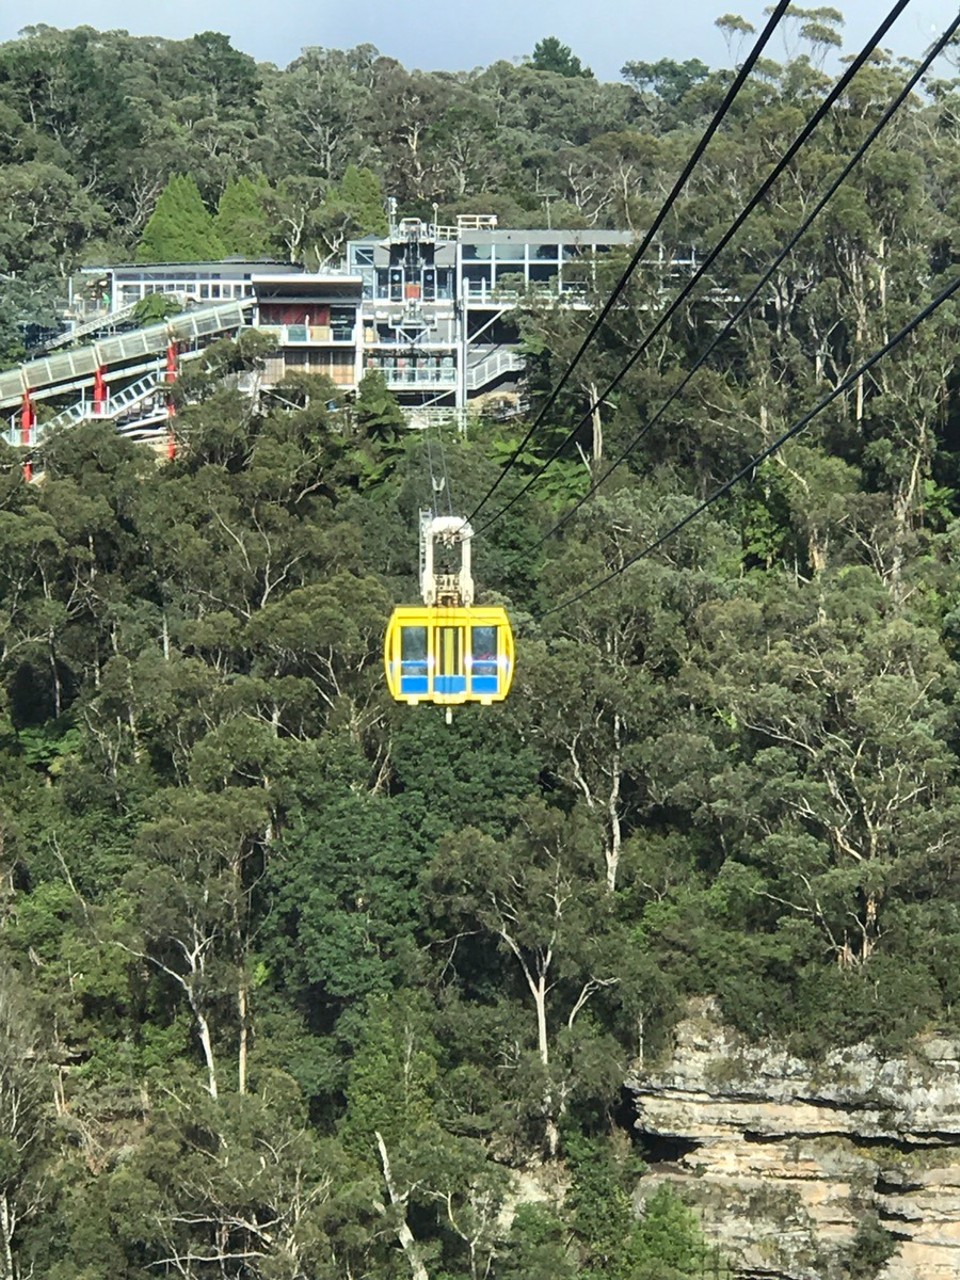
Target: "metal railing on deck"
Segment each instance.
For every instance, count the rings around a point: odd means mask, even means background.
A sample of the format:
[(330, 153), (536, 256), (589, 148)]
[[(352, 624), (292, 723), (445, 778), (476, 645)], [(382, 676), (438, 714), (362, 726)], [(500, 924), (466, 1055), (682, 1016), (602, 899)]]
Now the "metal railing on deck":
[(443, 386), (454, 388), (457, 383), (457, 372), (455, 368), (410, 368), (398, 369), (381, 368), (380, 371), (383, 375), (388, 387), (408, 388), (418, 386), (430, 387)]
[(279, 346), (326, 346), (334, 344), (353, 344), (356, 339), (356, 331), (354, 327), (333, 326), (280, 325), (260, 325), (259, 331), (269, 335), (275, 335)]

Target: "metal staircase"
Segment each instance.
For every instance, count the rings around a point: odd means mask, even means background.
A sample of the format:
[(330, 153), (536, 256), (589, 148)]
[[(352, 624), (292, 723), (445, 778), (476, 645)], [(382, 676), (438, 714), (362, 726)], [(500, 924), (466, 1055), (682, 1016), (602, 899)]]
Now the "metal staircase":
[[(87, 421), (110, 422), (118, 433), (139, 438), (145, 429), (166, 422), (168, 415), (167, 399), (165, 393), (165, 370), (159, 365), (154, 370), (100, 404), (84, 398), (33, 428), (29, 444), (38, 445), (49, 433), (58, 429), (71, 427)], [(7, 443), (16, 447), (23, 443), (20, 427), (14, 424), (1, 436)]]
[(507, 374), (521, 372), (525, 367), (524, 357), (513, 351), (497, 349), (468, 368), (466, 375), (466, 386), (468, 391), (478, 391)]
[(108, 400), (99, 404), (85, 398), (36, 427), (32, 441), (39, 444), (48, 433), (59, 428), (74, 426), (84, 421), (109, 421), (119, 426), (118, 419), (126, 418), (133, 409), (143, 406), (145, 401), (156, 398), (159, 402), (147, 416), (150, 421), (164, 420), (168, 415), (166, 399), (161, 390), (165, 385), (165, 372), (160, 366), (123, 390), (109, 396)]

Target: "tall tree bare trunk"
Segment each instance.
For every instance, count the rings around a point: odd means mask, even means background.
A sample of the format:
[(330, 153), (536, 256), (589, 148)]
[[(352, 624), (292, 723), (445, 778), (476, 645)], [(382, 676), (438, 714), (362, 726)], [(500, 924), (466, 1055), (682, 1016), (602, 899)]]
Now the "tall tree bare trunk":
[(382, 1172), (390, 1203), (398, 1211), (395, 1228), (398, 1239), (411, 1270), (412, 1280), (430, 1280), (418, 1245), (407, 1220), (407, 1196), (398, 1194), (393, 1177), (387, 1149), (383, 1138), (379, 1131), (374, 1131), (380, 1156)]

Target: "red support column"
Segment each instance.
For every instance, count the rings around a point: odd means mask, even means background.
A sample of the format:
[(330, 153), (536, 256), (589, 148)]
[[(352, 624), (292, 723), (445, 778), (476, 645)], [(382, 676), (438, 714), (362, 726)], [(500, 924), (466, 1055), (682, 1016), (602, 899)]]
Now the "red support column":
[[(33, 442), (33, 431), (36, 421), (36, 416), (29, 389), (23, 395), (20, 423), (21, 435), (21, 444), (29, 449)], [(29, 458), (23, 465), (23, 478), (28, 482), (32, 480), (33, 473), (32, 464)]]
[(108, 389), (104, 379), (105, 367), (99, 367), (95, 372), (95, 376), (93, 392), (93, 410), (94, 416), (101, 416), (104, 412), (108, 396)]
[[(176, 342), (172, 339), (167, 345), (166, 382), (171, 385), (176, 381), (179, 369), (178, 350)], [(176, 410), (172, 395), (167, 396), (167, 411), (170, 424), (168, 429), (167, 450), (167, 456), (171, 461), (176, 455), (176, 441), (172, 423)]]

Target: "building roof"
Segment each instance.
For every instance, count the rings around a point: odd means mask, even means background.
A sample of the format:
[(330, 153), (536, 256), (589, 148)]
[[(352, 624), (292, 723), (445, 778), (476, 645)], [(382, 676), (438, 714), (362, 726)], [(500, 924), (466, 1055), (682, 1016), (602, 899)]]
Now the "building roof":
[(106, 272), (128, 271), (139, 272), (158, 270), (176, 270), (186, 276), (201, 271), (215, 271), (266, 268), (274, 272), (290, 273), (303, 271), (299, 265), (268, 258), (253, 259), (229, 258), (227, 259), (197, 262), (175, 262), (113, 263), (93, 265), (81, 268), (82, 274), (102, 274)]
[(462, 232), (460, 238), (461, 242), (478, 244), (519, 243), (544, 244), (555, 243), (574, 246), (595, 244), (622, 245), (631, 243), (636, 237), (631, 231), (586, 228), (580, 229), (504, 229), (471, 230)]
[(274, 299), (287, 301), (314, 300), (320, 295), (331, 297), (359, 297), (363, 286), (362, 276), (339, 271), (313, 273), (301, 272), (295, 274), (253, 273), (250, 282), (256, 290), (258, 298), (264, 301)]

